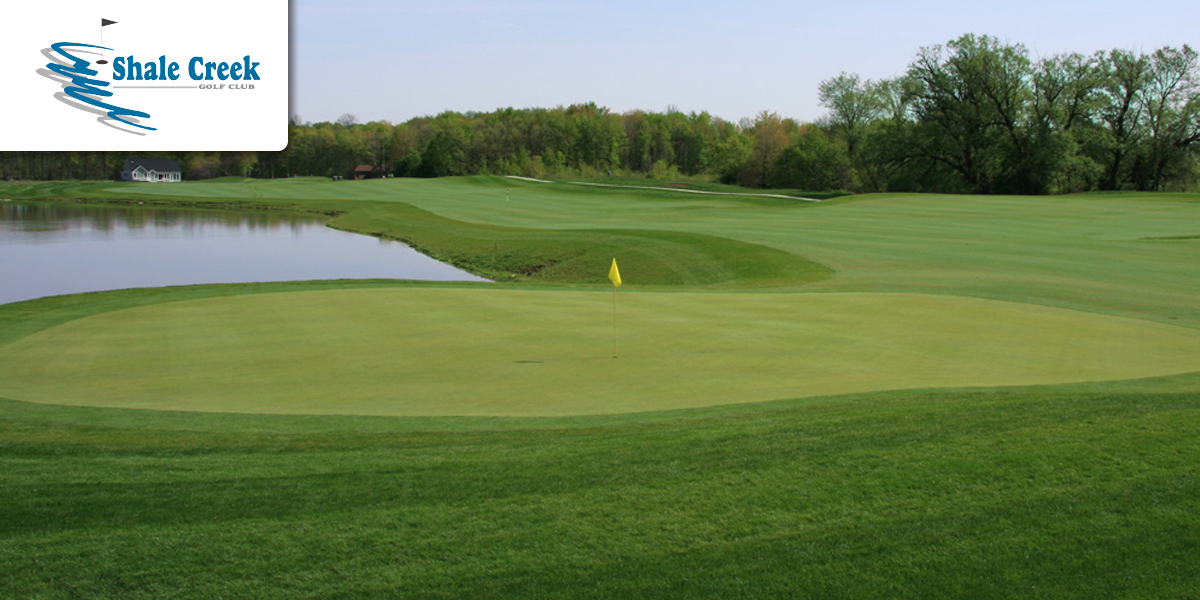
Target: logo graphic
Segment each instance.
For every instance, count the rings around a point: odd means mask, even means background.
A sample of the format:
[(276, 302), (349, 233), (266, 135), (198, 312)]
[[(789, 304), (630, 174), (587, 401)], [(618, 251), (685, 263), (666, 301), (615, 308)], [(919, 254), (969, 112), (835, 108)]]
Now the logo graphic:
[[(98, 71), (90, 68), (93, 63), (77, 55), (96, 52), (83, 49), (99, 49), (101, 57), (95, 64), (107, 64), (102, 51), (113, 49), (98, 45), (70, 42), (57, 42), (42, 51), (52, 61), (45, 66), (48, 71), (38, 70), (40, 74), (61, 84), (63, 90), (54, 95), (57, 99), (77, 109), (97, 114), (101, 123), (125, 132), (140, 135), (146, 134), (116, 125), (115, 122), (148, 131), (157, 131), (155, 127), (142, 124), (141, 120), (151, 117), (147, 112), (120, 107), (101, 100), (112, 97), (114, 93), (108, 90), (110, 83), (96, 78)], [(213, 81), (215, 76), (217, 80), (250, 81), (260, 80), (257, 70), (261, 63), (251, 61), (250, 55), (245, 55), (242, 60), (229, 62), (206, 62), (199, 55), (188, 60), (187, 75), (196, 81)], [(131, 56), (113, 59), (113, 81), (175, 81), (181, 78), (179, 62), (168, 63), (164, 54), (158, 60), (139, 63)], [(226, 89), (227, 84), (201, 84), (196, 86), (135, 86), (144, 88), (161, 89), (171, 88)], [(255, 89), (254, 84), (228, 84), (229, 89)], [(117, 22), (101, 18), (101, 36), (103, 27)]]
[[(101, 58), (96, 63), (102, 65), (109, 63), (103, 57), (103, 50), (112, 50), (103, 46), (103, 28), (117, 22), (101, 17), (101, 45), (97, 46), (88, 44), (61, 42), (53, 44), (47, 49), (43, 49), (43, 54), (49, 56), (52, 62), (45, 66), (51, 73), (45, 73), (39, 69), (39, 74), (61, 83), (63, 91), (55, 94), (55, 98), (74, 108), (99, 115), (98, 121), (116, 129), (139, 135), (145, 134), (122, 128), (113, 124), (114, 121), (145, 130), (153, 131), (157, 129), (140, 123), (140, 119), (151, 117), (148, 113), (115, 106), (99, 99), (112, 97), (114, 93), (105, 89), (110, 83), (92, 78), (98, 75), (97, 71), (89, 68), (92, 64), (87, 60), (75, 55), (85, 52), (80, 48), (93, 48), (101, 50)], [(57, 61), (52, 53), (57, 53), (59, 59), (70, 61), (70, 65)], [(76, 49), (74, 54), (65, 50), (69, 47)], [(68, 97), (77, 101), (71, 103)], [(52, 73), (61, 77), (55, 77)]]
[(289, 109), (289, 0), (206, 0), (203, 11), (188, 3), (163, 3), (150, 10), (140, 0), (106, 0), (98, 11), (94, 0), (56, 0), (54, 15), (25, 2), (9, 8), (4, 21), (23, 24), (0, 37), (5, 56), (22, 56), (21, 60), (0, 61), (0, 81), (4, 81), (6, 110), (21, 117), (11, 120), (0, 140), (0, 150), (68, 151), (73, 150), (154, 151), (279, 150), (286, 146)]
[[(111, 50), (111, 48), (81, 43), (60, 42), (51, 44), (50, 48), (43, 50), (43, 54), (49, 56), (52, 62), (46, 65), (49, 72), (39, 70), (39, 74), (61, 83), (63, 90), (53, 95), (56, 99), (74, 108), (99, 115), (98, 121), (116, 129), (139, 135), (146, 134), (123, 128), (112, 123), (114, 121), (145, 130), (155, 132), (156, 128), (141, 124), (139, 119), (147, 119), (151, 116), (146, 112), (120, 107), (100, 100), (114, 96), (113, 92), (106, 89), (111, 83), (94, 78), (99, 73), (90, 67), (92, 62), (75, 55), (86, 52), (80, 49), (92, 48), (103, 50)], [(65, 59), (69, 64), (57, 60), (54, 53), (61, 59)], [(102, 59), (97, 63), (104, 64), (108, 62)], [(67, 48), (72, 48), (75, 52), (68, 51)], [(105, 19), (106, 24), (113, 23)]]

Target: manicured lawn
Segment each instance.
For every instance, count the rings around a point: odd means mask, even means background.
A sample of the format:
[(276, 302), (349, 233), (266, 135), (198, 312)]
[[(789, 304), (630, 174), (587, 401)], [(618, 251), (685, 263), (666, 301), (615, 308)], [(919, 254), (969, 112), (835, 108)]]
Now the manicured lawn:
[(1200, 327), (1200, 305), (1195, 300), (1200, 287), (1200, 194), (1102, 194), (1056, 197), (990, 197), (930, 195), (874, 195), (841, 197), (823, 203), (533, 183), (495, 177), (337, 182), (313, 179), (147, 186), (108, 183), (0, 184), (0, 195), (17, 198), (53, 194), (90, 200), (287, 209), (315, 214), (342, 213), (329, 223), (336, 227), (406, 239), (431, 254), (499, 279), (514, 275), (537, 282), (605, 284), (606, 267), (615, 250), (627, 250), (631, 285), (703, 286), (796, 288), (806, 291), (909, 292), (961, 295), (1055, 306)]
[[(1191, 598), (1200, 579), (1200, 303), (1200, 196), (1124, 194), (1040, 198), (877, 195), (808, 202), (470, 178), (333, 182), (314, 179), (145, 186), (105, 183), (2, 184), (0, 198), (285, 210), (326, 219), (335, 227), (398, 239), (499, 281), (492, 284), (427, 284), (378, 281), (222, 285), (109, 292), (43, 299), (0, 307), (0, 598), (563, 598), (592, 597)], [(613, 256), (621, 260), (618, 359), (611, 358), (612, 295), (604, 275)]]
[[(1188, 598), (1200, 576), (1200, 483), (1195, 435), (1200, 413), (1194, 394), (1042, 388), (980, 391), (902, 392), (674, 413), (620, 421), (433, 421), (379, 418), (241, 416), (71, 408), (0, 402), (0, 554), (0, 588), (11, 598), (178, 598), (729, 597)], [(1193, 378), (1150, 384), (1149, 388), (1198, 384)]]
[(617, 354), (613, 356), (611, 293), (491, 289), (487, 287), (415, 288), (367, 289), (256, 294), (155, 304), (73, 320), (0, 347), (0, 397), (56, 404), (229, 412), (419, 416), (535, 416), (625, 413), (907, 388), (1020, 385), (1121, 379), (1200, 371), (1200, 331), (1130, 319), (1028, 305), (954, 297), (905, 294), (619, 293)]

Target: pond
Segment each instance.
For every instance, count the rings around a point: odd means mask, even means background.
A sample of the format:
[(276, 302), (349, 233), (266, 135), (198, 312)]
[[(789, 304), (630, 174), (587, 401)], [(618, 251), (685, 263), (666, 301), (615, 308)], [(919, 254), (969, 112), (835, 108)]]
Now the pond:
[(271, 213), (0, 203), (0, 304), (53, 295), (128, 288), (194, 284), (329, 279), (402, 279), (448, 281), (486, 281), (476, 276), (418, 253), (404, 244), (332, 229), (315, 219)]

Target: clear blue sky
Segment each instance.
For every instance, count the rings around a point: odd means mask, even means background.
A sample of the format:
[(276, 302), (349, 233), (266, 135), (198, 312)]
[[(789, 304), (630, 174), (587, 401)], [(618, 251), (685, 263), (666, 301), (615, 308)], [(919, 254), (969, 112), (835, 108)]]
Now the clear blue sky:
[(869, 78), (889, 77), (903, 72), (920, 47), (944, 43), (965, 33), (988, 34), (1007, 42), (1024, 44), (1034, 56), (1121, 48), (1150, 52), (1162, 46), (1200, 45), (1200, 1), (1167, 2), (1018, 0), (1002, 2), (845, 0), (841, 2), (618, 0), (608, 2), (512, 0), (443, 0), (436, 2), (373, 0), (294, 0), (294, 111), (307, 121), (332, 121), (345, 112), (355, 114), (361, 122), (376, 120), (401, 121), (446, 110), (489, 111), (502, 107), (548, 107), (591, 101), (620, 113), (635, 109), (663, 111), (671, 104), (684, 111), (704, 111), (735, 122), (765, 109), (807, 122), (825, 114), (817, 99), (818, 83), (845, 70)]

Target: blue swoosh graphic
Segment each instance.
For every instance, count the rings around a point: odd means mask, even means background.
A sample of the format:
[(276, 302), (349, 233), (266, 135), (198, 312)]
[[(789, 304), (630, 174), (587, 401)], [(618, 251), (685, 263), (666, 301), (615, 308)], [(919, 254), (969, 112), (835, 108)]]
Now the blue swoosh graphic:
[(99, 73), (89, 68), (91, 64), (88, 60), (76, 57), (62, 48), (67, 47), (94, 48), (111, 51), (111, 48), (81, 43), (59, 42), (51, 45), (52, 49), (65, 58), (73, 62), (72, 66), (68, 67), (55, 63), (47, 64), (47, 68), (70, 79), (72, 86), (64, 89), (67, 95), (86, 104), (109, 111), (106, 116), (117, 121), (146, 130), (156, 131), (157, 129), (129, 121), (122, 117), (150, 118), (148, 113), (120, 107), (102, 102), (93, 96), (105, 98), (113, 96), (113, 92), (100, 88), (110, 86), (109, 82), (89, 78)]

